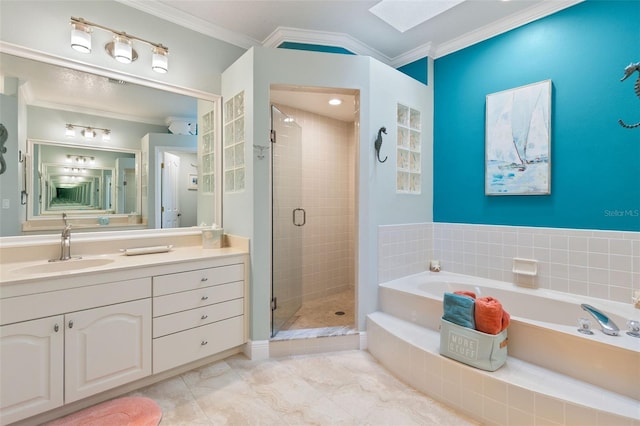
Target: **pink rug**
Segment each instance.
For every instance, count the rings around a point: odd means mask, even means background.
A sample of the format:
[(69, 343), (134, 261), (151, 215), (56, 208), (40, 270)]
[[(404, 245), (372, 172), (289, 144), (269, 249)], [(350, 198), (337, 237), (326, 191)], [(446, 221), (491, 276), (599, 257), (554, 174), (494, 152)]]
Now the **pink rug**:
[(156, 402), (148, 398), (142, 397), (124, 397), (105, 402), (82, 410), (46, 424), (45, 426), (157, 426), (161, 420), (162, 412)]

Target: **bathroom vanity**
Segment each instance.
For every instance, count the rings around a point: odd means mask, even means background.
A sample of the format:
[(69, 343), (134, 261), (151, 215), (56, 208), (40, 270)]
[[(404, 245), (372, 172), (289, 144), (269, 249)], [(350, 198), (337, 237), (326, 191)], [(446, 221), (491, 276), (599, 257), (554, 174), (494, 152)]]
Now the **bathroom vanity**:
[[(136, 381), (143, 385), (160, 373), (167, 377), (186, 365), (243, 345), (247, 338), (247, 251), (238, 248), (204, 249), (199, 246), (180, 246), (165, 252), (132, 257), (117, 253), (84, 256), (78, 260), (51, 263), (41, 260), (1, 263), (0, 312), (1, 397), (0, 424), (4, 425), (39, 414)], [(84, 251), (92, 252), (89, 244)]]

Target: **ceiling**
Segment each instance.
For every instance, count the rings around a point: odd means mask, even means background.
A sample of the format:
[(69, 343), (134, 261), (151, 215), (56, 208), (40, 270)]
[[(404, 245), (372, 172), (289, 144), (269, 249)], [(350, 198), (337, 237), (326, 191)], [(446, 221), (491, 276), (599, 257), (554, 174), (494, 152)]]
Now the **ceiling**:
[[(343, 47), (357, 54), (368, 55), (395, 67), (429, 56), (435, 58), (573, 5), (583, 0), (385, 0), (384, 4), (377, 0), (158, 0), (116, 0), (122, 3), (210, 36), (244, 48), (255, 46), (278, 47), (283, 41)], [(27, 102), (32, 105), (80, 112), (154, 124), (165, 124), (169, 117), (185, 118), (194, 116), (195, 99), (141, 86), (116, 84), (110, 79), (50, 65), (36, 67), (31, 60), (3, 56), (0, 66), (0, 75), (17, 76), (27, 82)], [(354, 93), (331, 92), (342, 96), (345, 102), (339, 107), (328, 107), (329, 93), (287, 88), (273, 91), (274, 102), (308, 110), (345, 121), (353, 120)], [(435, 1), (441, 9), (450, 8), (423, 22), (422, 14)], [(379, 16), (394, 24), (412, 27), (399, 30)], [(415, 19), (407, 21), (408, 16)]]
[[(368, 55), (396, 68), (426, 56), (436, 58), (548, 15), (575, 4), (583, 0), (383, 0), (322, 0), (160, 0), (156, 1), (134, 0), (117, 0), (123, 3), (167, 20), (244, 48), (255, 46), (277, 47), (284, 41), (342, 47), (357, 54)], [(383, 12), (393, 21), (399, 20), (414, 26), (403, 33), (378, 16)], [(424, 21), (423, 14), (433, 7), (443, 9), (453, 6)], [(417, 17), (412, 23), (406, 17)]]

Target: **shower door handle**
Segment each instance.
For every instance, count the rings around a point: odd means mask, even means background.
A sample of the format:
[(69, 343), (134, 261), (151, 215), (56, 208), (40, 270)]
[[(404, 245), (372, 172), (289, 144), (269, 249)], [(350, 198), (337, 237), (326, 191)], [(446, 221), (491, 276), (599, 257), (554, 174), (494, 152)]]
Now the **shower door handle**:
[[(293, 224), (296, 226), (304, 226), (306, 223), (306, 211), (301, 208), (297, 208), (293, 210)], [(300, 221), (298, 217), (300, 215), (296, 214), (299, 212), (303, 213), (302, 214), (302, 220)]]

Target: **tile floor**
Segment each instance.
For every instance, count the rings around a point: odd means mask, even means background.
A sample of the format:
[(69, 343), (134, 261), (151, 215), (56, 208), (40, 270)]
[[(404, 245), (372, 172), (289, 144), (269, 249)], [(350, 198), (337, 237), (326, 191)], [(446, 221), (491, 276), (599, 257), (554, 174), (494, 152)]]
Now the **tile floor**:
[[(355, 310), (354, 289), (350, 288), (321, 298), (305, 301), (300, 309), (294, 315), (282, 328), (284, 330), (294, 330), (314, 328), (337, 327), (354, 327), (355, 321)], [(343, 312), (343, 315), (336, 315), (336, 312)]]
[(178, 425), (375, 425), (477, 425), (478, 423), (442, 404), (431, 399), (399, 381), (388, 372), (366, 351), (338, 352), (254, 361), (248, 360), (244, 355), (236, 355), (129, 394), (151, 397), (164, 409), (161, 426)]

